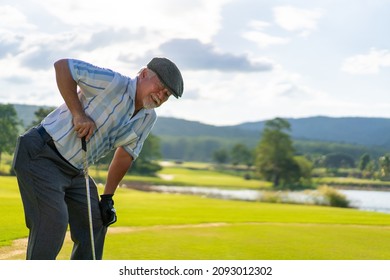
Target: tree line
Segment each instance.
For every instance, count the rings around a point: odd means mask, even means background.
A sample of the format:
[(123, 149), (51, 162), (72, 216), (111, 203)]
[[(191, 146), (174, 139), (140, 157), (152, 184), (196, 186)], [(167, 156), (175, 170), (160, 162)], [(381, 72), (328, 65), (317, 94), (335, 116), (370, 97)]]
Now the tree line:
[[(220, 165), (225, 164), (230, 164), (234, 166), (245, 166), (261, 178), (273, 182), (275, 187), (288, 188), (310, 184), (310, 178), (317, 175), (313, 172), (314, 168), (323, 168), (328, 175), (335, 176), (346, 176), (345, 172), (354, 172), (353, 176), (368, 178), (378, 178), (384, 180), (390, 180), (390, 154), (372, 154), (368, 148), (362, 147), (352, 149), (351, 145), (339, 144), (332, 144), (326, 149), (323, 144), (310, 142), (295, 142), (290, 138), (291, 126), (287, 120), (280, 118), (276, 118), (266, 122), (263, 132), (260, 136), (257, 144), (253, 147), (242, 141), (222, 147), (220, 142), (214, 138), (192, 141), (188, 139), (174, 138), (162, 140), (152, 133), (147, 139), (140, 156), (135, 163), (131, 171), (141, 174), (154, 174), (161, 169), (156, 160), (166, 158), (167, 150), (171, 149), (170, 154), (174, 156), (168, 159), (187, 160), (212, 161)], [(2, 152), (12, 154), (16, 144), (16, 140), (21, 130), (21, 123), (13, 106), (9, 104), (0, 104), (0, 165)], [(54, 108), (41, 108), (35, 112), (35, 118), (27, 128), (37, 125)], [(113, 153), (100, 160), (98, 164), (110, 164)], [(171, 142), (171, 146), (164, 145), (165, 141)], [(206, 154), (209, 157), (203, 158)]]
[(314, 168), (325, 170), (318, 176), (347, 176), (373, 179), (390, 180), (390, 154), (385, 154), (376, 158), (371, 156), (368, 152), (364, 152), (357, 160), (351, 155), (343, 151), (330, 152), (326, 154), (300, 154), (294, 146), (289, 133), (291, 129), (289, 122), (281, 118), (276, 118), (266, 122), (264, 130), (255, 149), (251, 149), (241, 144), (236, 144), (230, 151), (226, 149), (220, 149), (214, 152), (213, 159), (215, 162), (220, 164), (245, 165), (249, 168), (253, 166), (253, 169), (261, 178), (272, 182), (275, 188), (287, 189), (304, 188), (311, 186), (311, 180)]

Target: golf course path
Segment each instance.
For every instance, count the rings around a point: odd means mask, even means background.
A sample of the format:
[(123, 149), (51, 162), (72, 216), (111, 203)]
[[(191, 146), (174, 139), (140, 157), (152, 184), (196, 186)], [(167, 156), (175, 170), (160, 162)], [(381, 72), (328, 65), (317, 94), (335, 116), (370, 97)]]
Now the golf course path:
[(0, 260), (11, 260), (15, 257), (22, 254), (25, 254), (27, 245), (27, 238), (25, 238), (21, 239), (13, 240), (12, 245), (8, 246), (0, 247)]

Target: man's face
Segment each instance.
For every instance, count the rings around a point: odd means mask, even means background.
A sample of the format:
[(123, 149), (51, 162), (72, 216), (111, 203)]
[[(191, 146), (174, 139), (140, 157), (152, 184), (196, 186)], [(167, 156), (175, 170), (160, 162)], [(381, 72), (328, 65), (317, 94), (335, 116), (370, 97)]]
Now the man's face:
[(157, 75), (154, 75), (150, 77), (149, 76), (145, 77), (144, 82), (144, 93), (142, 97), (142, 100), (143, 108), (147, 109), (151, 109), (156, 108), (160, 106), (165, 102), (167, 101), (171, 94), (170, 93), (164, 86), (159, 79)]

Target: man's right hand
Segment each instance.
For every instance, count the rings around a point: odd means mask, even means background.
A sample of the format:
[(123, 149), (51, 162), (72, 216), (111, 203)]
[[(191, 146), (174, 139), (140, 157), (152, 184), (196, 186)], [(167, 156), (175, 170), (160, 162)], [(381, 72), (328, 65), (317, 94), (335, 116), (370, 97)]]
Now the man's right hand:
[(85, 114), (81, 114), (73, 117), (74, 130), (77, 134), (78, 137), (81, 138), (85, 137), (87, 141), (90, 139), (94, 132), (96, 128), (96, 126), (94, 122), (90, 117)]

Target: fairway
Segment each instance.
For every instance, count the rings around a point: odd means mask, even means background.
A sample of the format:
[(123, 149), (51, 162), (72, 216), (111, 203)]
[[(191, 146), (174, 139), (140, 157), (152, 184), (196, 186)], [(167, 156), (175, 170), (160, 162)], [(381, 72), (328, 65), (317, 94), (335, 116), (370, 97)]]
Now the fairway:
[[(288, 224), (268, 223), (240, 223), (234, 224), (217, 223), (209, 224), (169, 226), (133, 227), (114, 227), (109, 230), (109, 234), (107, 238), (104, 259), (117, 260), (247, 260), (363, 260), (390, 260), (390, 242), (381, 243), (377, 240), (390, 240), (390, 226), (382, 227), (349, 225)], [(26, 240), (16, 242), (13, 251), (6, 247), (0, 248), (1, 259), (23, 259)], [(68, 259), (71, 251), (71, 242), (68, 234), (63, 250), (57, 259)]]
[[(155, 259), (168, 260), (233, 260), (237, 259), (304, 260), (318, 259), (351, 260), (390, 259), (390, 215), (356, 210), (316, 206), (294, 205), (221, 200), (187, 195), (149, 193), (120, 188), (114, 198), (118, 214), (118, 222), (109, 228), (105, 247), (104, 260), (151, 260)], [(11, 177), (1, 177), (0, 182), (1, 188), (0, 193), (5, 202), (1, 204), (0, 259), (24, 259), (25, 253), (27, 231), (25, 227), (21, 204), (15, 178)], [(58, 259), (69, 259), (72, 244), (68, 236)]]
[(270, 223), (258, 224), (246, 223), (242, 224), (214, 224), (183, 227), (168, 227), (133, 230), (126, 233), (117, 233), (107, 240), (107, 249), (105, 253), (105, 259), (122, 259), (147, 260), (159, 259), (170, 260), (174, 259), (185, 260), (209, 259), (218, 260), (244, 260), (248, 259), (257, 260), (265, 259), (272, 260), (277, 260), (281, 259), (290, 260), (296, 259), (300, 260), (323, 259), (323, 260), (354, 259), (368, 260), (373, 259), (390, 259), (390, 242), (382, 244), (377, 242), (378, 238), (382, 240), (390, 240), (390, 227), (373, 227), (330, 225), (296, 224), (274, 224)]

